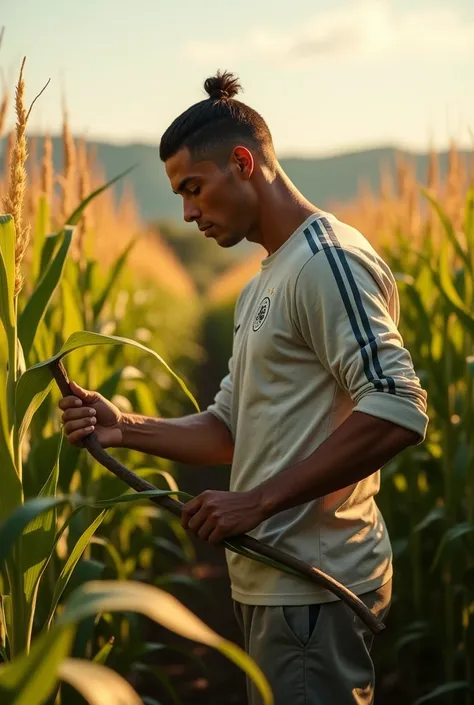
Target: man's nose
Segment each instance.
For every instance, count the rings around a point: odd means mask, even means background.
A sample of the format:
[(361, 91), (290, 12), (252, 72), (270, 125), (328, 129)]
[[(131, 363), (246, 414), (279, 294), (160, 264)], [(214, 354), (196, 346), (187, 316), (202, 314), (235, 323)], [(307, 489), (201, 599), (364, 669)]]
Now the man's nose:
[(189, 223), (196, 221), (200, 217), (201, 213), (200, 210), (193, 201), (189, 200), (184, 200), (183, 210), (184, 220)]

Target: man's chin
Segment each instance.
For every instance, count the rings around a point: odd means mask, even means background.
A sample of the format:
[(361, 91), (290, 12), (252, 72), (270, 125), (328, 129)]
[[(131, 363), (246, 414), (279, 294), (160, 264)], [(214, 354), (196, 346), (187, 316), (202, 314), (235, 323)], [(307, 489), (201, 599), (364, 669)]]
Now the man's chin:
[(224, 248), (230, 248), (240, 243), (244, 238), (240, 236), (232, 233), (221, 232), (214, 236), (214, 238), (218, 245)]

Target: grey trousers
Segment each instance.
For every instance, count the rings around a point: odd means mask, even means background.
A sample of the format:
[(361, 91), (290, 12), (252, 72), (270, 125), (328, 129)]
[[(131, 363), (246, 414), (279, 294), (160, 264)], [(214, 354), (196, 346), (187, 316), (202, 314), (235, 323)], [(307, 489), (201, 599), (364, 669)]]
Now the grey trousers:
[[(370, 653), (374, 636), (346, 604), (340, 601), (328, 603), (302, 606), (253, 606), (234, 602), (234, 611), (244, 635), (245, 649), (265, 674), (274, 694), (275, 705), (373, 705), (375, 680), (374, 667)], [(387, 614), (391, 604), (392, 580), (377, 590), (361, 595), (360, 599), (382, 620)], [(253, 683), (247, 679), (248, 705), (262, 705), (262, 698)]]

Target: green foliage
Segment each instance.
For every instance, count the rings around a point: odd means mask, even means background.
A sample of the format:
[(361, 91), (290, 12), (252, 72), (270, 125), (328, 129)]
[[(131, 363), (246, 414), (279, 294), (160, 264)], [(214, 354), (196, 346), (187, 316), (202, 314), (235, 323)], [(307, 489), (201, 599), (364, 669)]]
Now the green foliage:
[(33, 293), (27, 302), (23, 311), (19, 319), (18, 333), (25, 357), (28, 360), (31, 348), (33, 344), (36, 333), (44, 317), (48, 306), (61, 278), (66, 260), (72, 240), (74, 229), (67, 227), (62, 235), (62, 241), (56, 253), (49, 263), (47, 268)]
[[(106, 272), (94, 258), (74, 263), (68, 257), (76, 226), (87, 203), (117, 179), (91, 194), (75, 211), (62, 231), (48, 236), (49, 206), (42, 198), (39, 203), (30, 269), (20, 296), (14, 296), (16, 231), (11, 216), (0, 216), (0, 452), (2, 459), (2, 491), (0, 495), (0, 642), (0, 694), (2, 703), (13, 705), (49, 702), (67, 702), (73, 686), (92, 704), (101, 702), (102, 687), (131, 703), (141, 701), (119, 674), (126, 676), (143, 649), (142, 624), (131, 614), (134, 610), (166, 624), (169, 628), (218, 648), (256, 679), (267, 703), (273, 702), (265, 678), (247, 656), (212, 632), (168, 594), (179, 581), (170, 570), (191, 557), (190, 542), (158, 506), (144, 506), (147, 498), (169, 493), (186, 500), (190, 496), (178, 491), (168, 462), (161, 469), (137, 452), (119, 449), (116, 455), (133, 469), (166, 485), (166, 489), (145, 493), (123, 492), (123, 484), (84, 453), (62, 442), (58, 409), (59, 391), (53, 383), (50, 364), (67, 356), (70, 376), (89, 388), (102, 390), (118, 404), (132, 403), (135, 411), (157, 416), (160, 407), (173, 413), (200, 409), (191, 391), (173, 368), (176, 364), (189, 373), (200, 352), (193, 341), (198, 309), (188, 300), (182, 318), (189, 317), (185, 336), (174, 314), (178, 301), (159, 286), (142, 291), (126, 265), (133, 241)], [(144, 605), (135, 596), (147, 588), (135, 579), (160, 580), (167, 592), (149, 587)], [(168, 571), (157, 577), (155, 555), (160, 552)], [(92, 599), (89, 585), (95, 584), (99, 593)], [(158, 611), (157, 600), (168, 608)], [(105, 659), (114, 670), (103, 666)]]
[(423, 386), (427, 390), (430, 422), (426, 442), (420, 447), (408, 450), (384, 468), (380, 503), (394, 547), (400, 547), (395, 559), (395, 569), (403, 578), (394, 589), (402, 618), (397, 625), (400, 640), (410, 636), (413, 624), (420, 621), (428, 625), (407, 643), (401, 667), (407, 680), (420, 680), (420, 672), (426, 674), (419, 684), (420, 702), (472, 703), (472, 655), (474, 651), (474, 566), (473, 562), (474, 500), (474, 437), (472, 433), (474, 414), (473, 382), (469, 361), (474, 349), (474, 274), (472, 254), (472, 193), (471, 189), (465, 205), (464, 231), (457, 231), (440, 204), (424, 191), (441, 224), (441, 238), (435, 241), (435, 233), (427, 227), (421, 252), (405, 247), (401, 232), (385, 249), (384, 256), (397, 274), (401, 303), (401, 332)]
[(38, 705), (42, 705), (53, 692), (59, 678), (69, 681), (86, 696), (91, 704), (100, 703), (105, 693), (112, 692), (120, 703), (120, 698), (127, 696), (126, 703), (141, 702), (131, 688), (115, 673), (99, 665), (68, 658), (77, 624), (88, 617), (103, 613), (122, 612), (138, 612), (186, 638), (219, 650), (252, 677), (260, 691), (264, 705), (272, 705), (273, 697), (267, 682), (260, 669), (240, 648), (220, 637), (171, 595), (157, 588), (134, 581), (90, 581), (73, 593), (65, 604), (64, 610), (51, 630), (42, 634), (34, 643), (29, 654), (24, 654), (13, 662), (0, 668), (0, 694), (5, 705), (28, 705), (34, 701)]

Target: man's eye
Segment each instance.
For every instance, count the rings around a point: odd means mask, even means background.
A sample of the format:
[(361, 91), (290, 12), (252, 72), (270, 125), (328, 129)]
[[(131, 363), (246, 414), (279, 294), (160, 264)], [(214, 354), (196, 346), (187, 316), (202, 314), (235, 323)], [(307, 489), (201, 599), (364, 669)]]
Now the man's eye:
[(196, 187), (190, 191), (193, 196), (199, 195), (202, 187), (198, 186)]

